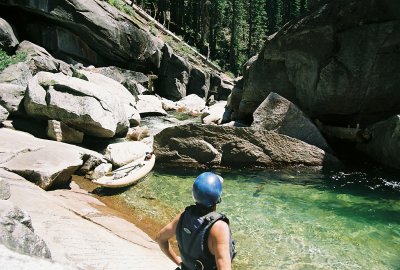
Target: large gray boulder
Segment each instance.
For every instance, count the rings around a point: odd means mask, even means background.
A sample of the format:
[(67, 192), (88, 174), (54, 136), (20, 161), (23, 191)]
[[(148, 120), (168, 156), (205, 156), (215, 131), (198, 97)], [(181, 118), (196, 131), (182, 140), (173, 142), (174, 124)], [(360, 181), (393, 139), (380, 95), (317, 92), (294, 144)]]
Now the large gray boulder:
[(117, 134), (125, 133), (129, 127), (129, 123), (124, 106), (119, 99), (114, 97), (107, 84), (92, 82), (64, 75), (60, 73), (56, 74), (44, 72), (39, 72), (30, 82), (27, 91), (24, 102), (26, 112), (31, 117), (58, 120), (89, 135), (100, 137), (109, 138), (113, 137)]
[(0, 123), (4, 121), (8, 118), (9, 114), (8, 110), (1, 105), (0, 106)]
[(84, 78), (93, 83), (97, 85), (101, 85), (104, 92), (108, 92), (108, 95), (113, 97), (114, 99), (118, 99), (121, 104), (123, 105), (123, 109), (130, 124), (136, 125), (139, 120), (140, 123), (140, 117), (139, 113), (136, 108), (136, 104), (138, 97), (134, 95), (126, 88), (121, 84), (113, 79), (98, 73), (94, 73), (89, 71), (84, 70), (80, 70), (79, 73), (83, 74)]
[(53, 73), (61, 72), (67, 75), (72, 75), (73, 71), (70, 65), (60, 60), (55, 58), (44, 48), (40, 46), (29, 41), (25, 40), (19, 44), (18, 48), (16, 52), (25, 54), (26, 58), (25, 62), (29, 67), (29, 69), (33, 75), (34, 75), (41, 71), (45, 71)]
[(214, 72), (212, 72), (210, 76), (210, 88), (208, 94), (207, 99), (213, 96), (215, 100), (227, 100), (229, 95), (230, 95), (234, 86), (234, 83), (231, 78), (230, 78), (223, 74), (218, 74)]
[(25, 32), (30, 40), (39, 45), (56, 52), (66, 58), (70, 57), (86, 63), (103, 66), (109, 63), (119, 63), (133, 68), (138, 67), (159, 67), (160, 61), (160, 49), (163, 45), (162, 41), (155, 37), (139, 22), (128, 17), (105, 1), (95, 0), (77, 0), (31, 1), (1, 0), (0, 5), (17, 9), (23, 11), (23, 15), (29, 23), (23, 25)]
[(30, 216), (12, 203), (12, 202), (4, 200), (0, 200), (0, 243), (15, 251), (19, 252), (19, 253), (42, 258), (51, 258), (51, 254), (45, 242), (38, 236), (34, 232)]
[(187, 86), (187, 95), (194, 94), (195, 94), (200, 97), (206, 99), (209, 97), (210, 81), (210, 74), (204, 70), (194, 66), (190, 71), (190, 75), (189, 82)]
[(129, 70), (123, 69), (113, 66), (108, 67), (94, 68), (88, 68), (89, 71), (99, 73), (112, 79), (120, 83), (128, 89), (135, 97), (147, 91), (149, 81), (149, 77), (144, 74), (140, 72)]
[(207, 108), (201, 115), (202, 123), (207, 124), (220, 124), (224, 122), (229, 122), (228, 119), (225, 119), (226, 111), (226, 106), (227, 102), (225, 101), (220, 101), (215, 104)]
[(135, 141), (127, 141), (123, 142), (119, 142), (108, 145), (105, 151), (105, 156), (114, 166), (119, 167), (123, 166), (130, 162), (140, 159), (144, 159), (147, 152), (152, 152), (150, 147), (143, 142)]
[(25, 89), (32, 77), (32, 73), (31, 72), (28, 64), (23, 62), (20, 62), (9, 66), (0, 73), (0, 83), (14, 84), (16, 85), (23, 86)]
[(157, 93), (166, 98), (175, 101), (179, 100), (187, 95), (187, 85), (189, 82), (189, 78), (192, 66), (183, 58), (179, 56), (173, 52), (172, 48), (166, 45), (162, 50), (163, 56), (159, 72), (159, 76), (156, 85), (156, 89)]
[(191, 94), (184, 97), (178, 101), (176, 103), (177, 108), (176, 110), (181, 112), (185, 112), (193, 114), (198, 114), (206, 108), (206, 103), (204, 99), (199, 96), (195, 94)]
[(26, 89), (26, 87), (19, 85), (7, 83), (0, 83), (0, 106), (2, 106), (11, 114), (21, 114), (22, 101), (24, 97)]
[(0, 167), (19, 175), (34, 183), (45, 190), (68, 186), (71, 180), (71, 176), (81, 167), (86, 160), (92, 157), (105, 162), (103, 156), (95, 152), (72, 145), (46, 140), (38, 139), (29, 134), (4, 128), (0, 128), (0, 133), (0, 163)]
[(47, 137), (56, 141), (68, 143), (79, 144), (83, 142), (84, 135), (85, 134), (81, 132), (68, 126), (62, 122), (54, 120), (50, 120), (48, 121), (47, 132)]
[(377, 123), (367, 128), (371, 134), (371, 140), (367, 142), (358, 144), (357, 148), (364, 152), (370, 157), (380, 163), (389, 167), (394, 168), (400, 170), (400, 158), (399, 154), (400, 150), (400, 115), (396, 115), (388, 119)]
[(273, 166), (284, 167), (296, 166), (319, 167), (338, 165), (339, 161), (333, 156), (316, 147), (293, 138), (268, 131), (249, 128), (241, 128), (225, 126), (205, 125), (200, 125), (188, 124), (164, 129), (155, 136), (154, 149), (158, 162), (164, 162), (182, 164), (228, 166), (256, 166), (269, 167)]
[(163, 105), (162, 101), (159, 97), (152, 95), (139, 95), (138, 97), (138, 101), (136, 105), (137, 110), (141, 116), (152, 116), (156, 115), (160, 116), (166, 116), (167, 112), (163, 109)]
[(7, 21), (0, 17), (0, 49), (2, 49), (7, 52), (12, 52), (15, 47), (19, 44), (19, 42), (14, 32), (12, 27)]
[(295, 105), (288, 100), (272, 92), (268, 96), (255, 111), (253, 114), (254, 121), (250, 127), (272, 131), (298, 139), (312, 145), (314, 145), (326, 151), (330, 149), (325, 139), (312, 121)]
[(312, 118), (317, 118), (324, 122), (345, 126), (359, 123), (364, 126), (386, 118), (400, 111), (400, 96), (398, 92), (400, 85), (400, 53), (398, 49), (400, 42), (400, 8), (397, 0), (378, 1), (348, 0), (330, 1), (305, 17), (288, 23), (278, 33), (269, 37), (257, 58), (245, 73), (243, 93), (239, 111), (242, 118), (252, 114), (270, 92), (275, 92), (293, 102)]

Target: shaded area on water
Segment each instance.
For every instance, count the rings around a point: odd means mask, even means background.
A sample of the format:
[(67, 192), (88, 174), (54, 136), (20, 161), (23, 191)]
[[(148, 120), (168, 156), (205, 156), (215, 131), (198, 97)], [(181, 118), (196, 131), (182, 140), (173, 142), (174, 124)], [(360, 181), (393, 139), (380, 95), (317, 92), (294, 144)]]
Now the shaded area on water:
[[(225, 179), (222, 203), (218, 206), (218, 210), (227, 214), (231, 221), (233, 234), (237, 244), (239, 253), (234, 263), (235, 269), (372, 269), (396, 269), (400, 264), (399, 254), (400, 246), (400, 190), (399, 179), (355, 171), (349, 172), (338, 172), (327, 175), (277, 171), (218, 171)], [(128, 204), (133, 206), (147, 217), (165, 224), (187, 205), (192, 203), (191, 188), (194, 178), (201, 172), (187, 168), (164, 168), (158, 167), (146, 180), (120, 194)]]

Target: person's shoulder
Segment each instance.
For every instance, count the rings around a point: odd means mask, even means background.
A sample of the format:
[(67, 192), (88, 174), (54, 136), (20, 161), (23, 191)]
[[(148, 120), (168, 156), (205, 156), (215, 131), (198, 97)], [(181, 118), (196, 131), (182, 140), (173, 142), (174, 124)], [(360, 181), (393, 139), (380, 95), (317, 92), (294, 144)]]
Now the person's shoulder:
[(211, 228), (210, 233), (212, 235), (219, 235), (227, 233), (229, 234), (229, 225), (226, 221), (219, 219), (221, 220), (216, 221)]

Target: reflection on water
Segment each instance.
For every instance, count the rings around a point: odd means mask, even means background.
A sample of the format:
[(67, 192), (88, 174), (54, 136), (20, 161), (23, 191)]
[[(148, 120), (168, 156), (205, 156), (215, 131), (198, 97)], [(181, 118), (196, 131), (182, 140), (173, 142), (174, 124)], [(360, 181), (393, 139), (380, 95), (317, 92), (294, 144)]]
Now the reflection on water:
[[(396, 179), (374, 177), (360, 172), (346, 173), (336, 173), (329, 175), (255, 171), (251, 172), (237, 171), (218, 171), (225, 178), (222, 203), (218, 206), (218, 210), (226, 214), (230, 218), (232, 231), (238, 247), (238, 254), (234, 262), (234, 269), (240, 270), (249, 269), (400, 269), (400, 188)], [(192, 203), (191, 194), (191, 186), (199, 171), (180, 169), (164, 169), (158, 168), (144, 181), (121, 194), (129, 203), (142, 210), (143, 214), (166, 223), (187, 205)]]

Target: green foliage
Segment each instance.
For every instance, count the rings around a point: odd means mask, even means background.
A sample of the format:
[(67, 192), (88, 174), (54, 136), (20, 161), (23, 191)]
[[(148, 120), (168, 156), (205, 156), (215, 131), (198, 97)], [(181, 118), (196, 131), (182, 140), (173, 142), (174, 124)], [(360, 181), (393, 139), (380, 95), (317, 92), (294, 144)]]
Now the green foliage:
[(135, 14), (134, 10), (122, 0), (107, 0), (107, 2), (111, 5), (115, 7), (119, 10), (131, 16), (134, 16)]
[(20, 52), (15, 55), (13, 55), (9, 56), (6, 52), (1, 49), (0, 50), (0, 71), (2, 71), (9, 66), (16, 63), (25, 61), (27, 55), (25, 54), (27, 53), (22, 53)]

